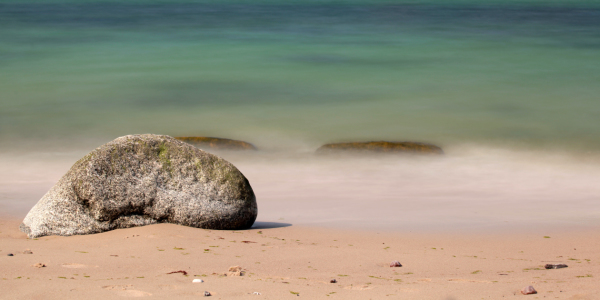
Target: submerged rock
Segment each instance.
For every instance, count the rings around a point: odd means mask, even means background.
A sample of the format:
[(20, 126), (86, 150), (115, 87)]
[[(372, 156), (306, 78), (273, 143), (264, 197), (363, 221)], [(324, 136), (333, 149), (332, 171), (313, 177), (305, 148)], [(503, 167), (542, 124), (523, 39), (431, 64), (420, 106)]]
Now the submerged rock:
[(249, 143), (242, 141), (227, 139), (223, 138), (207, 137), (174, 137), (177, 139), (190, 144), (199, 148), (209, 149), (226, 150), (258, 150), (255, 146)]
[(412, 142), (399, 142), (377, 141), (371, 142), (361, 142), (339, 143), (326, 144), (317, 149), (317, 153), (348, 152), (364, 152), (387, 153), (405, 153), (428, 154), (443, 154), (443, 150), (439, 147), (431, 144)]
[(75, 163), (71, 168), (28, 213), (20, 227), (31, 238), (49, 235), (68, 235), (96, 233), (115, 229), (159, 223), (171, 223), (200, 228), (232, 230), (250, 228), (257, 217), (257, 206), (255, 196), (249, 182), (237, 168), (227, 161), (168, 136), (146, 134), (120, 137), (96, 149)]

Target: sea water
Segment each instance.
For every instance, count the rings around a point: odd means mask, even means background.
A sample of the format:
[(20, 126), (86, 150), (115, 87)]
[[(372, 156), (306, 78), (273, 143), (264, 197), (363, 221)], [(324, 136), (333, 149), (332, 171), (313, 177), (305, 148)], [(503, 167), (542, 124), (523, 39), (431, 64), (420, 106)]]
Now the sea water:
[[(249, 179), (259, 199), (259, 219), (300, 224), (337, 224), (396, 228), (437, 224), (500, 224), (504, 222), (596, 222), (600, 214), (600, 137), (600, 3), (596, 1), (385, 1), (367, 0), (339, 1), (165, 1), (143, 0), (116, 1), (0, 0), (0, 211), (22, 216), (80, 156), (119, 136), (137, 133), (153, 133), (177, 136), (212, 136), (245, 140), (260, 148), (259, 154), (219, 154), (235, 163)], [(314, 158), (311, 153), (323, 143), (373, 140), (429, 142), (441, 146), (447, 153), (441, 158)]]

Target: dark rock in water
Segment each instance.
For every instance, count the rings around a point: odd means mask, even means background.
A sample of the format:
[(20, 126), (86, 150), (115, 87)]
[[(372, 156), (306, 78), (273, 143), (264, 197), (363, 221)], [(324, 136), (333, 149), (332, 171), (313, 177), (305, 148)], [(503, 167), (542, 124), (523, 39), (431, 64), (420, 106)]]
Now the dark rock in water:
[(258, 150), (255, 146), (251, 144), (246, 142), (228, 139), (221, 138), (207, 137), (174, 137), (177, 139), (195, 146), (199, 148), (209, 149), (226, 150)]
[(240, 171), (227, 161), (168, 136), (146, 134), (120, 137), (96, 149), (75, 163), (71, 168), (28, 213), (20, 227), (31, 238), (49, 235), (68, 235), (96, 233), (115, 229), (159, 223), (171, 223), (200, 228), (232, 230), (250, 228), (257, 217), (257, 206), (255, 196), (249, 183)]
[(537, 294), (537, 292), (534, 288), (533, 286), (528, 286), (524, 288), (521, 291), (521, 293), (525, 295), (532, 294)]
[(553, 269), (565, 268), (569, 267), (565, 264), (546, 264), (545, 267), (545, 269)]
[(398, 261), (393, 261), (392, 263), (391, 261), (390, 267), (402, 267), (401, 263)]
[(350, 152), (354, 153), (359, 152), (382, 153), (402, 153), (425, 154), (443, 154), (443, 150), (437, 146), (429, 144), (412, 142), (397, 142), (376, 141), (372, 142), (360, 142), (340, 143), (326, 144), (317, 149), (317, 153), (321, 154), (325, 153)]

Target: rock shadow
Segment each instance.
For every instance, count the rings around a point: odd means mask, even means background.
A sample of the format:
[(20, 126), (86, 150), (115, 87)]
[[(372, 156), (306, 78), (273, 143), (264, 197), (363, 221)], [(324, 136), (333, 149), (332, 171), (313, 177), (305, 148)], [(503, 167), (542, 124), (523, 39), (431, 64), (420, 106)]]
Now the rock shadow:
[(273, 222), (264, 222), (256, 221), (250, 229), (270, 229), (286, 227), (292, 226), (293, 225), (289, 223)]

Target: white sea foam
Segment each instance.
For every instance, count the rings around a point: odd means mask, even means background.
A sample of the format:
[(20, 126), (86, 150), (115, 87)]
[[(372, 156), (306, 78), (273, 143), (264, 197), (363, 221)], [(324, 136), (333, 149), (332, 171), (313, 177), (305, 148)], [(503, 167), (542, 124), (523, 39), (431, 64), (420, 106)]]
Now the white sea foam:
[[(577, 159), (565, 155), (530, 152), (520, 152), (472, 147), (449, 149), (445, 155), (439, 157), (397, 156), (376, 157), (332, 156), (316, 156), (306, 153), (277, 153), (269, 152), (247, 153), (219, 153), (224, 157), (234, 163), (248, 178), (256, 194), (259, 206), (258, 222), (274, 222), (283, 224), (389, 230), (460, 230), (483, 228), (530, 228), (538, 226), (588, 226), (600, 224), (600, 164), (599, 158)], [(21, 218), (83, 153), (62, 154), (32, 154), (0, 158), (0, 204), (2, 213)]]

